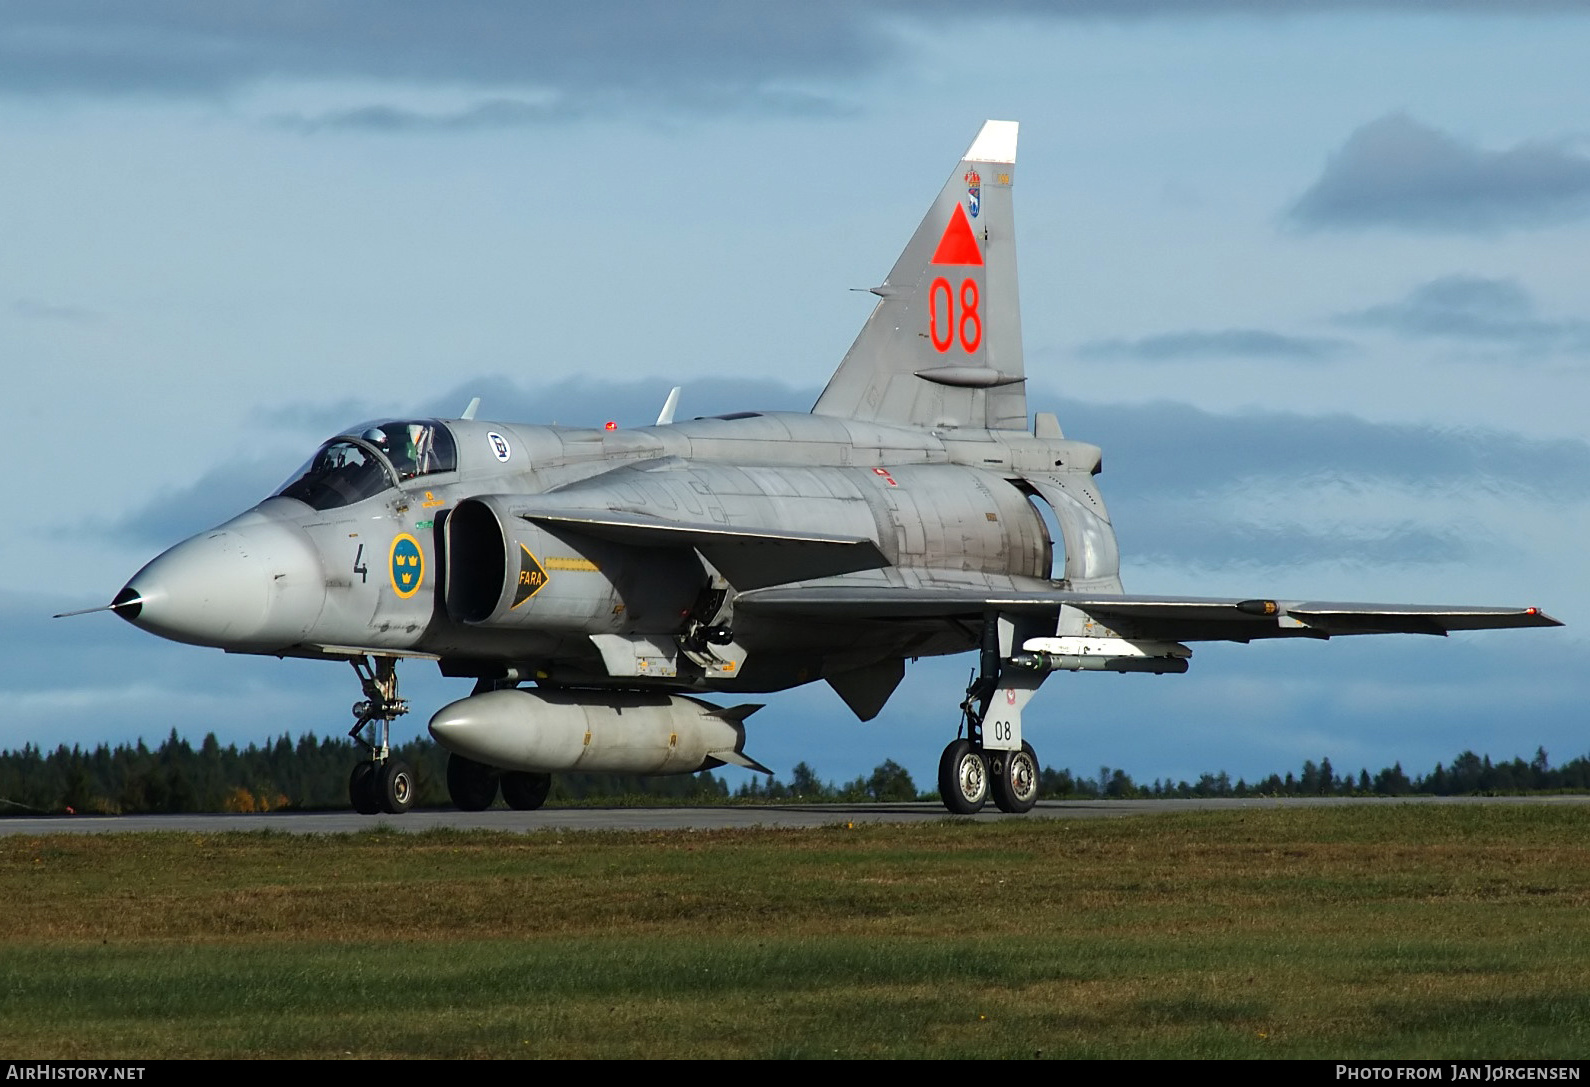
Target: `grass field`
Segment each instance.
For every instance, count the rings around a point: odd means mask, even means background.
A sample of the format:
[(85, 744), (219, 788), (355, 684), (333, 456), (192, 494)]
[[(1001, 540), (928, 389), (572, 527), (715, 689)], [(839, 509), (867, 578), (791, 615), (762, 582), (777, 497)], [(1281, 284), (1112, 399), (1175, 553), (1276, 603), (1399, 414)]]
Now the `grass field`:
[(311, 1056), (660, 1057), (1584, 1057), (1590, 1054), (1590, 814), (1580, 807), (1437, 807), (1387, 804), (1068, 821), (1057, 820), (670, 833), (90, 835), (0, 839), (0, 1046), (7, 1057)]

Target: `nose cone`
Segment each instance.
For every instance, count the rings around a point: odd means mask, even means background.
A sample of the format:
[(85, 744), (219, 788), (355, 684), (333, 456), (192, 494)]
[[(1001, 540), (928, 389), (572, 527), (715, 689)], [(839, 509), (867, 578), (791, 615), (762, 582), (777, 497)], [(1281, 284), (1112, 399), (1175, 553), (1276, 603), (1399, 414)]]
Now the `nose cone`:
[(282, 649), (300, 642), (318, 619), (325, 601), (325, 579), (318, 556), (308, 536), (296, 526), (257, 514), (248, 514), (170, 548), (139, 571), (117, 598), (117, 612), (140, 628), (174, 641), (246, 651)]

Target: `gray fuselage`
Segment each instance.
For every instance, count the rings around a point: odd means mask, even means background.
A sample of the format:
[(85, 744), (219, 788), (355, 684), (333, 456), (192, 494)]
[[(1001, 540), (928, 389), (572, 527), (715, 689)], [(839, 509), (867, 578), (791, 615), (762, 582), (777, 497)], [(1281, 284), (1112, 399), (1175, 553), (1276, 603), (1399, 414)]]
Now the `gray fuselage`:
[[(1085, 508), (1068, 574), (1115, 573), (1078, 567), (1107, 517), (1092, 481), (1100, 453), (1094, 445), (1009, 431), (899, 428), (817, 414), (748, 414), (628, 430), (591, 430), (459, 420), (440, 422), (456, 444), (456, 467), (404, 479), (387, 470), (388, 485), (366, 498), (322, 509), (279, 494), (217, 529), (176, 546), (132, 581), (146, 600), (141, 624), (169, 637), (243, 652), (335, 658), (364, 653), (435, 658), (446, 674), (573, 684), (772, 691), (909, 657), (959, 652), (976, 646), (976, 629), (943, 619), (795, 624), (734, 617), (735, 596), (748, 585), (789, 583), (788, 570), (760, 576), (761, 553), (748, 553), (731, 580), (693, 546), (638, 545), (530, 520), (533, 513), (631, 515), (660, 523), (777, 530), (869, 541), (881, 557), (871, 568), (822, 577), (824, 584), (973, 587), (995, 591), (1050, 588), (1055, 542), (1036, 503), (1056, 496), (1063, 536)], [(258, 590), (213, 603), (232, 612), (224, 624), (160, 624), (160, 567), (178, 556), (214, 584), (246, 582)], [(1113, 534), (1095, 562), (1114, 563)], [(773, 551), (765, 564), (785, 562), (787, 551)]]

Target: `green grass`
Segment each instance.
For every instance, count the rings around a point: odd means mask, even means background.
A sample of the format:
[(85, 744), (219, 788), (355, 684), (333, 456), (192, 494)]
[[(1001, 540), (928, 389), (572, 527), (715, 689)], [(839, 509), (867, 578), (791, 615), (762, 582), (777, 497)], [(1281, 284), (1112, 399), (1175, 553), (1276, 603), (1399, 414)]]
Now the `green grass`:
[(1289, 809), (1088, 820), (650, 833), (371, 833), (320, 838), (269, 834), (68, 836), (0, 839), (0, 1032), (15, 1057), (310, 1056), (691, 1056), (1582, 1057), (1590, 1050), (1590, 811), (1546, 806), (1430, 807), (1389, 803), (1347, 808)]

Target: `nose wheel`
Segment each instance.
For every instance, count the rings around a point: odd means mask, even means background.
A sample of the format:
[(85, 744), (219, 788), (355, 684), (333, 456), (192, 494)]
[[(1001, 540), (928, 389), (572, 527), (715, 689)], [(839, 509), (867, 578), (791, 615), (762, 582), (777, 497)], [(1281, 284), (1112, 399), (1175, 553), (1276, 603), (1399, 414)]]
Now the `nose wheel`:
[(379, 799), (375, 786), (376, 763), (364, 761), (355, 764), (349, 779), (349, 794), (352, 807), (360, 814), (370, 815), (377, 814), (381, 811)]
[(359, 814), (403, 814), (412, 808), (417, 790), (415, 777), (411, 768), (403, 760), (390, 758), (382, 762), (364, 761), (356, 764), (350, 776), (349, 787), (350, 803)]
[(389, 734), (391, 722), (409, 711), (407, 701), (399, 697), (394, 657), (361, 657), (349, 661), (360, 680), (365, 698), (352, 706), (356, 721), (348, 735), (370, 753), (370, 758), (357, 764), (350, 775), (349, 795), (352, 808), (361, 814), (403, 814), (412, 808), (417, 791), (414, 773), (404, 761), (390, 757)]

